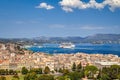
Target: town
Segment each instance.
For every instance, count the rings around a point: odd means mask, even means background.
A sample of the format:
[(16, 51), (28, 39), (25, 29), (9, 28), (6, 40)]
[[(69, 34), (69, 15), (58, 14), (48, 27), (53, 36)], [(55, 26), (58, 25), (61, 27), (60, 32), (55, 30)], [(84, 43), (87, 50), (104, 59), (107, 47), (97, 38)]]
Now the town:
[(5, 44), (1, 43), (0, 46), (0, 69), (2, 69), (7, 70), (5, 69), (12, 70), (17, 70), (21, 71), (23, 67), (27, 68), (29, 70), (33, 68), (40, 68), (45, 69), (46, 66), (49, 67), (50, 71), (56, 73), (56, 70), (62, 69), (62, 68), (66, 69), (71, 70), (72, 67), (74, 63), (77, 65), (80, 63), (81, 63), (82, 67), (86, 67), (88, 65), (93, 65), (97, 67), (98, 69), (102, 69), (104, 67), (110, 67), (112, 65), (120, 65), (120, 57), (116, 55), (110, 54), (92, 54), (82, 53), (78, 52), (80, 53), (66, 54), (50, 54), (39, 52), (34, 52), (21, 48), (19, 45), (10, 43)]

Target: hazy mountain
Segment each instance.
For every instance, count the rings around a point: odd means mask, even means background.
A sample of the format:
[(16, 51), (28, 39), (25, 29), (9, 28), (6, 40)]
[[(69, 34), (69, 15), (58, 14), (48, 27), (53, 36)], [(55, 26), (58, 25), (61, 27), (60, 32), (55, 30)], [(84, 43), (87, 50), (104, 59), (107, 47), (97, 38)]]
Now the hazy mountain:
[(66, 42), (81, 43), (97, 43), (95, 44), (99, 43), (97, 44), (104, 43), (120, 43), (120, 34), (97, 34), (93, 35), (85, 37), (78, 37), (80, 36), (76, 37), (47, 37), (43, 36), (29, 39), (22, 38), (24, 39), (17, 39), (19, 38), (15, 39), (0, 39), (0, 42), (10, 42), (8, 41), (13, 42), (20, 42), (21, 41), (25, 43), (25, 42), (28, 43), (26, 42), (33, 43), (47, 43), (45, 42), (50, 43), (57, 43)]
[(115, 40), (120, 39), (120, 34), (98, 34), (90, 36), (89, 36), (84, 39), (91, 40)]

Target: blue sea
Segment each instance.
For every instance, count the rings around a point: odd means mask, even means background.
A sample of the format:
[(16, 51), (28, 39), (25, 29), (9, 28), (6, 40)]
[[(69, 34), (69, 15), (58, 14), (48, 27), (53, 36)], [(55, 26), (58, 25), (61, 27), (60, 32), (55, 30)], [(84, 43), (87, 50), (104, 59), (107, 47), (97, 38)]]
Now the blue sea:
[(60, 49), (59, 44), (53, 44), (46, 43), (46, 44), (41, 45), (43, 46), (32, 46), (27, 49), (34, 51), (32, 52), (44, 52), (50, 54), (55, 54), (64, 53), (62, 54), (67, 53), (68, 54), (80, 52), (92, 54), (97, 54), (95, 53), (104, 54), (112, 54), (120, 56), (120, 44), (75, 44), (75, 48), (69, 49), (65, 48), (61, 48)]

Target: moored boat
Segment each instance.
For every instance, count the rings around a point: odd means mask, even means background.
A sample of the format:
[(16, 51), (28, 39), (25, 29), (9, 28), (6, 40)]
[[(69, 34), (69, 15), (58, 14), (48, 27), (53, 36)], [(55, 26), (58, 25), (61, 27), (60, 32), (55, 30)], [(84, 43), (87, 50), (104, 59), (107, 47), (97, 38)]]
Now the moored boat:
[(74, 48), (76, 46), (74, 44), (69, 42), (70, 43), (61, 43), (59, 47), (62, 48)]

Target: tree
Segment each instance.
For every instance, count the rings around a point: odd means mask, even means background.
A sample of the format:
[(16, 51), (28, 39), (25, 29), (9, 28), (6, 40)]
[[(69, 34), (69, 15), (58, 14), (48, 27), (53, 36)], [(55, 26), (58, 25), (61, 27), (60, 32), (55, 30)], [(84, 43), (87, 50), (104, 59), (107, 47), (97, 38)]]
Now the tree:
[(76, 71), (76, 66), (75, 61), (72, 66), (72, 71)]
[(96, 66), (90, 65), (89, 67), (89, 65), (85, 67), (85, 71), (88, 73), (89, 77), (90, 78), (94, 78), (94, 74), (97, 74), (95, 73), (99, 70), (98, 69)]
[(67, 76), (60, 76), (55, 79), (56, 80), (72, 80), (68, 77), (70, 76), (65, 75)]
[(37, 76), (35, 72), (31, 72), (33, 73), (29, 73), (25, 75), (24, 80), (36, 80), (37, 78)]
[(109, 76), (106, 74), (102, 74), (100, 80), (111, 80)]
[(77, 70), (79, 73), (82, 68), (82, 66), (81, 61), (77, 66)]
[(6, 80), (6, 77), (2, 76), (1, 75), (0, 80)]
[(110, 68), (109, 73), (109, 77), (110, 75), (111, 79), (116, 79), (118, 74), (120, 74), (119, 70), (120, 68), (120, 66), (118, 65), (111, 65)]
[(40, 75), (38, 79), (39, 80), (54, 80), (54, 76), (52, 75), (42, 74), (44, 75)]
[(6, 75), (10, 74), (9, 73), (8, 69), (6, 69)]
[(18, 75), (14, 75), (12, 79), (13, 80), (19, 80), (19, 76)]
[(46, 74), (49, 74), (50, 73), (50, 69), (47, 65), (44, 70), (45, 75)]
[(42, 74), (42, 68), (33, 68), (29, 70), (31, 71), (29, 72), (35, 72), (37, 74)]
[(65, 77), (64, 76), (60, 76), (55, 79), (57, 80), (65, 80)]
[(83, 77), (79, 72), (75, 71), (74, 72), (70, 72), (68, 75), (70, 79), (71, 80), (79, 80)]
[(11, 69), (10, 68), (9, 73), (10, 75), (14, 75), (15, 73), (15, 71)]
[(38, 68), (38, 70), (37, 68), (35, 72), (38, 74), (42, 74), (42, 68)]
[(67, 75), (69, 72), (69, 70), (67, 69), (63, 69), (63, 75)]
[(118, 73), (117, 78), (120, 80), (120, 74), (119, 75)]
[(102, 74), (101, 68), (100, 70), (99, 68), (99, 72), (97, 76), (97, 79), (100, 79)]
[(102, 74), (104, 74), (108, 76), (110, 78), (108, 79), (114, 80), (112, 79), (117, 79), (119, 74), (120, 74), (120, 66), (118, 65), (112, 65), (109, 67), (104, 67), (102, 70)]
[(62, 73), (63, 72), (62, 68), (59, 68), (58, 72)]
[(0, 75), (5, 75), (6, 73), (6, 71), (4, 69), (0, 69)]
[(25, 67), (23, 67), (21, 72), (23, 73), (21, 74), (27, 74), (28, 73), (28, 69)]

